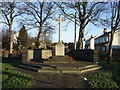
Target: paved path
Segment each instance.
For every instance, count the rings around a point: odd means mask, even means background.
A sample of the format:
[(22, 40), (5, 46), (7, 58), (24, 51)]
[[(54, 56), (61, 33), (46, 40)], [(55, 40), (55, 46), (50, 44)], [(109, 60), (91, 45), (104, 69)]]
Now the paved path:
[(40, 73), (27, 70), (26, 70), (19, 68), (14, 68), (15, 71), (19, 71), (19, 72), (27, 74), (32, 76), (36, 78), (36, 82), (35, 80), (32, 85), (31, 84), (30, 88), (86, 88), (86, 87), (82, 80), (81, 81), (81, 77), (80, 74), (69, 74), (55, 73)]

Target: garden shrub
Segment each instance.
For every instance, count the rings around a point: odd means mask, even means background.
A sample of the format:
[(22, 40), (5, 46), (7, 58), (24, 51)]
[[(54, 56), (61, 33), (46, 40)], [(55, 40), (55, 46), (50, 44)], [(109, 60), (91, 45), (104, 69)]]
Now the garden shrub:
[(3, 85), (3, 88), (26, 88), (30, 85), (32, 84), (34, 78), (29, 75), (23, 74), (22, 73), (9, 70), (3, 70), (3, 74), (5, 74), (9, 76), (9, 78), (8, 79), (4, 81), (2, 85)]
[(113, 76), (114, 76), (112, 72), (107, 72), (109, 71), (105, 72), (101, 72), (91, 75), (87, 78), (88, 80), (88, 84), (89, 84), (91, 88), (118, 88), (118, 87), (117, 83), (113, 80)]
[(8, 78), (8, 75), (2, 74), (2, 82)]
[(8, 80), (3, 82), (3, 88), (27, 88), (30, 84), (31, 86), (32, 80), (31, 79), (27, 79), (20, 77), (22, 78), (18, 77), (12, 76), (14, 77), (9, 78)]
[(108, 55), (108, 51), (106, 50), (102, 51), (100, 51), (99, 54), (99, 59), (102, 60), (107, 60)]

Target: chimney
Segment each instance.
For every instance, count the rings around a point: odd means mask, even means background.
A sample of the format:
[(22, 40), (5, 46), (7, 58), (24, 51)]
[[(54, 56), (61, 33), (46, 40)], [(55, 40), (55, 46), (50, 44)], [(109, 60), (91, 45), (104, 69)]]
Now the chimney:
[(104, 28), (103, 33), (106, 34), (107, 32), (106, 28)]
[(93, 38), (93, 35), (91, 35), (91, 38)]

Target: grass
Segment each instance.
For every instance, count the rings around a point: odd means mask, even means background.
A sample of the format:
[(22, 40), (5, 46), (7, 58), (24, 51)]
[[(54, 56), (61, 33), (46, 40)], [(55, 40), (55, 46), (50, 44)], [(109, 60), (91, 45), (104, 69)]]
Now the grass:
[(2, 66), (2, 70), (5, 70), (7, 68), (11, 69), (14, 68), (11, 63), (3, 63)]
[(34, 78), (29, 75), (23, 74), (19, 72), (17, 72), (10, 70), (4, 70), (3, 73), (5, 75), (9, 75), (7, 76), (11, 77), (6, 80), (4, 80), (2, 86), (3, 84), (3, 88), (28, 88), (32, 83), (34, 79)]
[(101, 61), (100, 60), (99, 65), (103, 67), (103, 70), (106, 70), (104, 72), (100, 72), (95, 74), (90, 75), (87, 77), (89, 86), (92, 88), (120, 88), (120, 72), (119, 65), (120, 67), (120, 62), (112, 62), (109, 64), (106, 63), (106, 61)]
[(2, 87), (5, 88), (28, 88), (32, 83), (34, 79), (34, 78), (29, 75), (23, 74), (22, 73), (11, 70), (12, 68), (16, 67), (21, 64), (21, 60), (20, 59), (16, 59), (8, 60), (6, 59), (1, 61), (4, 61), (0, 64), (2, 64)]

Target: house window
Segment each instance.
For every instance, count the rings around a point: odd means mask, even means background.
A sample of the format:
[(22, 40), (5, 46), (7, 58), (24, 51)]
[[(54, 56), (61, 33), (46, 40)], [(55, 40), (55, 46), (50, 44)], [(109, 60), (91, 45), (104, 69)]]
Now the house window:
[(97, 43), (97, 38), (95, 41), (96, 45)]
[(104, 37), (104, 42), (106, 42), (106, 37)]
[(101, 37), (100, 40), (100, 44), (102, 40), (102, 39)]
[(98, 39), (98, 43), (100, 43), (100, 39)]
[(106, 42), (104, 40), (104, 38), (103, 36), (102, 42)]
[(108, 37), (106, 35), (105, 40), (106, 43), (108, 41)]

